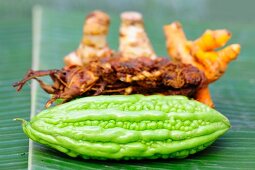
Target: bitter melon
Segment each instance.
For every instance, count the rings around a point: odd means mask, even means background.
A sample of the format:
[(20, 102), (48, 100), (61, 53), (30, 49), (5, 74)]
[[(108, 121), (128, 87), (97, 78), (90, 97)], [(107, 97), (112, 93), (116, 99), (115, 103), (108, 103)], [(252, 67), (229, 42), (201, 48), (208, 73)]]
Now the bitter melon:
[(183, 158), (195, 153), (205, 148), (214, 142), (217, 138), (225, 133), (230, 128), (230, 124), (227, 118), (215, 110), (201, 103), (187, 98), (183, 96), (169, 96), (153, 95), (149, 96), (137, 95), (122, 96), (122, 95), (100, 96), (82, 98), (60, 105), (44, 110), (36, 116), (29, 122), (23, 120), (22, 126), (24, 131), (28, 137), (35, 141), (49, 146), (67, 154), (73, 157), (80, 156), (86, 159), (92, 158), (97, 159), (145, 159), (168, 158)]

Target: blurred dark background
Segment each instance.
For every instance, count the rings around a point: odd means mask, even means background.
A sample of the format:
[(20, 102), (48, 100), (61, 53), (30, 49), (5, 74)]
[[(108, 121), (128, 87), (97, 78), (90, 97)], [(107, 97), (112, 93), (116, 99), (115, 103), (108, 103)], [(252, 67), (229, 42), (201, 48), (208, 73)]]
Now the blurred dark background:
[[(12, 121), (13, 118), (20, 117), (28, 120), (30, 113), (30, 89), (27, 85), (21, 93), (16, 93), (14, 88), (10, 87), (12, 83), (20, 79), (31, 66), (32, 58), (32, 9), (35, 5), (39, 5), (44, 11), (44, 18), (46, 25), (42, 25), (42, 32), (48, 36), (47, 43), (42, 44), (50, 50), (42, 54), (49, 57), (59, 56), (63, 56), (77, 47), (80, 39), (84, 17), (91, 11), (97, 9), (105, 10), (111, 16), (113, 24), (109, 34), (109, 43), (112, 48), (118, 49), (118, 34), (119, 14), (123, 11), (132, 10), (141, 12), (144, 17), (146, 30), (155, 50), (159, 56), (166, 56), (164, 37), (162, 30), (162, 26), (173, 21), (178, 20), (183, 23), (183, 27), (189, 39), (195, 39), (207, 28), (214, 29), (227, 28), (234, 34), (229, 43), (240, 43), (242, 47), (241, 54), (236, 62), (232, 63), (227, 73), (221, 80), (211, 87), (212, 92), (212, 96), (216, 102), (217, 109), (225, 113), (231, 119), (237, 135), (243, 131), (255, 129), (253, 124), (255, 120), (254, 111), (254, 97), (255, 77), (254, 69), (255, 59), (255, 54), (254, 50), (255, 40), (255, 1), (251, 0), (191, 0), (189, 1), (181, 0), (107, 0), (103, 1), (95, 0), (33, 0), (0, 0), (0, 113), (0, 169), (26, 169), (28, 158), (28, 140), (21, 130), (20, 124)], [(53, 45), (55, 41), (66, 42), (66, 45), (62, 48)], [(69, 35), (56, 35), (59, 29), (61, 33), (62, 25)], [(238, 112), (237, 116), (232, 116), (230, 112)], [(249, 143), (248, 146), (254, 150), (254, 144)], [(250, 140), (255, 143), (253, 132)], [(255, 161), (255, 156), (251, 154), (251, 158)], [(41, 67), (49, 68), (49, 64)], [(247, 165), (253, 166), (248, 161)], [(226, 84), (232, 85), (226, 88)], [(75, 25), (67, 26), (71, 23)]]

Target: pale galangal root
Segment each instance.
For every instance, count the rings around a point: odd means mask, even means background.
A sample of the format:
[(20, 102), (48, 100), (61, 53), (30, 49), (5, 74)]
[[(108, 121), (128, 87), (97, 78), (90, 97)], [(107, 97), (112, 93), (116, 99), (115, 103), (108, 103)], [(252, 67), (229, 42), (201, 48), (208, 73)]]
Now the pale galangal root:
[[(164, 29), (166, 38), (166, 42), (168, 53), (174, 60), (182, 62), (182, 63), (191, 64), (204, 72), (208, 80), (208, 84), (213, 82), (220, 78), (226, 70), (229, 62), (237, 58), (237, 57), (240, 52), (240, 44), (232, 44), (220, 50), (216, 51), (216, 49), (224, 46), (231, 37), (231, 33), (225, 29), (221, 30), (206, 30), (202, 36), (194, 41), (188, 41), (180, 23), (174, 21), (174, 23), (164, 26)], [(196, 98), (200, 101), (209, 105), (213, 107), (213, 103), (210, 96), (209, 88), (206, 87), (197, 92)]]
[(83, 36), (79, 46), (77, 50), (73, 52), (72, 52), (64, 58), (64, 61), (67, 66), (74, 65), (84, 65), (90, 62), (91, 60), (111, 55), (112, 51), (108, 46), (106, 39), (110, 22), (110, 20), (109, 16), (105, 13), (101, 11), (94, 11), (87, 16), (83, 29)]
[(119, 49), (119, 50), (122, 56), (128, 58), (148, 57), (154, 59), (156, 58), (156, 55), (153, 49), (145, 31), (144, 27), (143, 18), (141, 14), (137, 12), (125, 12), (121, 14), (120, 40)]

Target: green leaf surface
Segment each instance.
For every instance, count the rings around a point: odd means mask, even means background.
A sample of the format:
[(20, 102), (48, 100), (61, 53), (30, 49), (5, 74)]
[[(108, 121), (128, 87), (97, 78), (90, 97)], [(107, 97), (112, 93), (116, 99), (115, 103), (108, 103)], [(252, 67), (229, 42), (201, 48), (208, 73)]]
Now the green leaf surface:
[(18, 16), (8, 15), (10, 8), (9, 3), (0, 3), (0, 169), (23, 169), (27, 168), (28, 154), (28, 139), (24, 133), (20, 130), (20, 123), (13, 121), (14, 118), (21, 117), (25, 119), (29, 119), (30, 107), (30, 90), (28, 86), (24, 88), (21, 93), (17, 93), (12, 84), (23, 76), (25, 70), (29, 69), (31, 64), (31, 15), (30, 11), (21, 10), (20, 5), (17, 5), (19, 9), (15, 11), (19, 14)]
[[(0, 5), (0, 13), (9, 15), (1, 15), (0, 28), (0, 52), (1, 56), (0, 79), (0, 113), (0, 151), (0, 169), (26, 169), (28, 159), (30, 169), (254, 169), (255, 165), (255, 76), (254, 68), (255, 62), (254, 53), (255, 36), (254, 1), (228, 1), (200, 0), (188, 1), (160, 0), (156, 1), (150, 0), (143, 0), (119, 1), (115, 0), (97, 1), (89, 1), (79, 0), (75, 1), (63, 0), (57, 0), (47, 1), (20, 1), (15, 5), (10, 2), (6, 5)], [(16, 93), (11, 84), (22, 77), (31, 66), (31, 48), (32, 44), (31, 13), (32, 6), (37, 3), (41, 5), (42, 13), (39, 26), (40, 42), (37, 46), (37, 53), (38, 64), (33, 65), (40, 69), (62, 68), (63, 64), (63, 57), (70, 52), (77, 48), (81, 37), (84, 18), (88, 13), (95, 9), (101, 9), (107, 12), (111, 17), (111, 26), (108, 41), (111, 47), (117, 50), (118, 46), (119, 13), (123, 11), (130, 10), (140, 11), (144, 16), (146, 30), (151, 40), (156, 53), (160, 56), (166, 56), (165, 41), (162, 29), (163, 25), (177, 20), (181, 21), (189, 39), (195, 39), (207, 28), (214, 29), (227, 28), (234, 34), (229, 43), (240, 43), (242, 47), (241, 53), (238, 59), (229, 65), (229, 69), (221, 79), (210, 86), (213, 99), (215, 101), (216, 109), (228, 117), (233, 128), (207, 149), (190, 157), (180, 160), (176, 159), (160, 160), (126, 161), (107, 161), (85, 160), (78, 158), (71, 158), (61, 153), (39, 144), (30, 141), (28, 158), (28, 140), (23, 133), (19, 123), (12, 121), (13, 118), (19, 117), (29, 119), (30, 103), (30, 89), (27, 85), (20, 94)], [(32, 114), (40, 112), (49, 96), (37, 87), (33, 90), (32, 98)], [(38, 18), (32, 22), (38, 24)], [(35, 51), (35, 43), (32, 47)], [(33, 34), (33, 38), (38, 35)]]

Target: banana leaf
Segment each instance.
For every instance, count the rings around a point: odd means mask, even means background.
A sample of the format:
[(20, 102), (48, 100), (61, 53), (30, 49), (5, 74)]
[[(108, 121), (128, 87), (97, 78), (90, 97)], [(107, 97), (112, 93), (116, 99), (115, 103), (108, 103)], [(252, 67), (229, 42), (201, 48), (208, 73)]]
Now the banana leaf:
[[(230, 65), (229, 69), (224, 77), (211, 86), (212, 94), (214, 100), (216, 104), (216, 109), (226, 115), (230, 120), (232, 124), (232, 129), (207, 149), (197, 154), (182, 160), (166, 160), (122, 161), (106, 161), (84, 160), (75, 158), (71, 158), (44, 146), (31, 142), (29, 154), (31, 155), (29, 167), (33, 169), (47, 168), (74, 169), (99, 169), (103, 168), (122, 169), (151, 169), (171, 168), (176, 169), (195, 168), (207, 168), (211, 169), (224, 168), (232, 169), (245, 167), (250, 168), (254, 166), (253, 158), (255, 158), (254, 129), (254, 115), (250, 109), (254, 108), (253, 104), (255, 92), (250, 88), (247, 80), (252, 79), (252, 62), (249, 60), (244, 60), (245, 56), (241, 55), (237, 61)], [(33, 46), (41, 52), (34, 56), (35, 69), (46, 69), (59, 67), (63, 66), (63, 57), (78, 46), (82, 32), (82, 27), (85, 15), (91, 12), (88, 10), (63, 12), (48, 8), (35, 8), (34, 13), (34, 30), (36, 38), (39, 42), (38, 46)], [(163, 35), (162, 26), (172, 21), (174, 18), (166, 12), (150, 16), (149, 12), (144, 13), (145, 24), (148, 34), (152, 41), (152, 43), (159, 56), (166, 56), (165, 41)], [(237, 23), (228, 24), (220, 22), (210, 22), (206, 21), (200, 22), (195, 22), (187, 20), (183, 20), (182, 22), (190, 38), (194, 38), (203, 32), (205, 28), (210, 28), (225, 27), (229, 29), (233, 32), (233, 42), (240, 42), (241, 27), (244, 26)], [(111, 15), (111, 26), (109, 36), (109, 43), (112, 48), (117, 49), (118, 43), (119, 13), (122, 10), (105, 10)], [(34, 97), (35, 113), (44, 108), (43, 105), (49, 96), (36, 87), (33, 95)]]
[[(255, 31), (255, 24), (252, 13), (252, 4), (235, 1), (227, 1), (197, 0), (188, 2), (163, 0), (155, 1), (117, 1), (113, 0), (103, 1), (56, 1), (37, 1), (42, 5), (33, 8), (32, 30), (24, 23), (24, 28), (18, 31), (11, 26), (0, 25), (0, 39), (6, 38), (6, 32), (11, 33), (13, 39), (0, 44), (6, 45), (13, 55), (9, 58), (5, 57), (6, 63), (14, 63), (12, 72), (6, 72), (10, 68), (5, 63), (1, 69), (1, 91), (6, 93), (1, 94), (1, 117), (1, 140), (0, 144), (1, 148), (0, 163), (6, 167), (14, 169), (25, 168), (28, 160), (28, 169), (255, 169), (255, 89), (254, 57)], [(167, 56), (162, 26), (177, 20), (181, 21), (188, 38), (195, 39), (204, 32), (206, 28), (215, 29), (227, 28), (234, 35), (229, 43), (240, 43), (242, 47), (241, 53), (238, 59), (229, 65), (228, 70), (222, 78), (210, 86), (212, 97), (215, 102), (216, 109), (228, 117), (233, 127), (212, 145), (203, 151), (184, 159), (151, 160), (135, 161), (107, 161), (85, 160), (78, 158), (71, 158), (59, 152), (39, 144), (29, 141), (29, 153), (27, 155), (27, 140), (18, 123), (9, 121), (13, 118), (20, 117), (27, 119), (30, 108), (29, 95), (29, 89), (27, 85), (21, 94), (15, 94), (9, 86), (16, 80), (21, 77), (30, 66), (25, 60), (29, 60), (31, 41), (30, 34), (21, 34), (24, 30), (33, 32), (32, 68), (37, 69), (61, 68), (63, 64), (63, 57), (70, 52), (77, 48), (82, 34), (82, 28), (85, 16), (94, 9), (102, 9), (111, 16), (111, 24), (108, 41), (111, 48), (118, 50), (119, 15), (122, 11), (135, 10), (140, 12), (144, 15), (145, 27), (157, 55), (162, 56)], [(44, 108), (44, 104), (49, 97), (33, 81), (31, 97), (31, 116), (33, 116)], [(7, 54), (4, 50), (0, 50), (1, 55)], [(29, 19), (21, 21), (29, 24)], [(11, 23), (2, 19), (1, 23)]]

